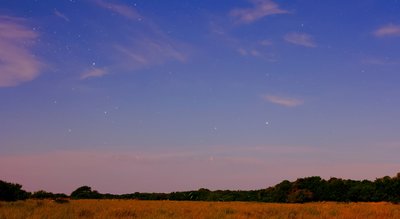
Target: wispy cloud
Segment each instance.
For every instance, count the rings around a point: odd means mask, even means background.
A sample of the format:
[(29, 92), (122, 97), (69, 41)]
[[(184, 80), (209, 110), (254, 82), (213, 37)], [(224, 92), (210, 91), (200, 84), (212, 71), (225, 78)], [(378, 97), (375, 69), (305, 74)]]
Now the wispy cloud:
[(375, 65), (387, 66), (392, 65), (396, 65), (400, 64), (400, 60), (396, 59), (391, 59), (387, 57), (379, 58), (381, 57), (368, 57), (370, 58), (365, 58), (361, 60), (361, 62), (362, 64)]
[(96, 68), (92, 68), (92, 69), (85, 72), (81, 74), (80, 79), (82, 80), (93, 77), (101, 77), (109, 73), (104, 69)]
[(188, 58), (187, 52), (189, 49), (187, 45), (181, 42), (174, 40), (162, 33), (162, 30), (149, 30), (145, 36), (138, 36), (134, 33), (123, 42), (115, 42), (113, 45), (113, 53), (115, 54), (116, 62), (118, 62), (120, 66), (126, 69), (132, 70), (161, 64), (171, 61), (185, 62)]
[(280, 96), (270, 95), (266, 95), (262, 98), (265, 100), (274, 104), (275, 104), (287, 107), (295, 107), (304, 104), (304, 101), (300, 99), (284, 97)]
[(242, 48), (238, 48), (239, 55), (240, 53), (242, 56), (246, 56), (261, 57), (262, 55), (258, 50), (254, 49), (246, 50), (248, 49)]
[(285, 14), (290, 13), (286, 10), (284, 10), (279, 7), (279, 5), (271, 0), (249, 0), (253, 5), (253, 7), (249, 8), (240, 8), (234, 9), (230, 12), (230, 16), (234, 17), (237, 21), (239, 23), (251, 23), (256, 21), (264, 17), (277, 14)]
[(94, 0), (94, 2), (100, 7), (109, 10), (122, 16), (129, 19), (141, 19), (142, 17), (135, 9), (127, 5), (120, 3), (113, 3), (103, 0)]
[(188, 52), (190, 49), (188, 45), (178, 40), (173, 39), (170, 35), (166, 34), (162, 28), (150, 18), (140, 14), (135, 8), (115, 1), (107, 0), (91, 0), (97, 8), (104, 9), (115, 13), (129, 19), (127, 22), (130, 25), (121, 25), (117, 24), (112, 34), (117, 40), (108, 41), (106, 45), (98, 49), (109, 55), (106, 59), (109, 64), (105, 67), (106, 71), (103, 69), (94, 69), (81, 74), (81, 79), (85, 79), (91, 77), (99, 77), (110, 72), (130, 72), (166, 63), (172, 61), (185, 62), (188, 58)]
[(269, 46), (273, 45), (273, 42), (272, 41), (268, 39), (265, 39), (259, 42), (259, 44), (263, 46)]
[(114, 47), (116, 50), (126, 57), (126, 58), (131, 60), (131, 62), (141, 65), (148, 65), (150, 61), (148, 57), (140, 52), (139, 52), (134, 49), (130, 48), (126, 48), (126, 47), (119, 44), (116, 44)]
[(272, 41), (268, 39), (261, 40), (256, 42), (252, 41), (246, 41), (238, 38), (229, 33), (229, 31), (224, 27), (213, 22), (210, 27), (211, 33), (215, 35), (221, 42), (239, 54), (244, 57), (251, 57), (255, 58), (262, 59), (269, 62), (276, 62), (277, 60), (276, 55), (270, 50), (266, 48), (274, 44)]
[(42, 69), (43, 65), (28, 47), (33, 45), (38, 36), (38, 34), (30, 28), (24, 25), (25, 20), (12, 17), (0, 16), (0, 87), (7, 87), (16, 86), (22, 83), (33, 80), (40, 75), (40, 70)]
[(400, 25), (392, 24), (388, 24), (386, 25), (381, 27), (374, 31), (373, 34), (377, 37), (399, 37), (400, 35)]
[(317, 46), (312, 36), (308, 34), (302, 33), (289, 33), (284, 36), (284, 40), (290, 43), (302, 46), (309, 47), (315, 47)]
[(71, 20), (67, 17), (67, 16), (56, 9), (54, 9), (54, 15), (55, 15), (60, 18), (68, 22)]

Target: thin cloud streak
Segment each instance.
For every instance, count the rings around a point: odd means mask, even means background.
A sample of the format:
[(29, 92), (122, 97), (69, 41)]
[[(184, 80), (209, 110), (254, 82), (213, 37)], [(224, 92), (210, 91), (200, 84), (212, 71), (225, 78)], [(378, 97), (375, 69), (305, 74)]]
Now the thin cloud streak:
[(289, 33), (284, 36), (284, 40), (287, 42), (297, 45), (308, 47), (312, 48), (317, 46), (312, 36), (308, 34), (302, 33)]
[(400, 35), (400, 25), (391, 24), (387, 24), (387, 25), (381, 27), (374, 31), (373, 34), (377, 37), (399, 37)]
[(396, 59), (395, 60), (387, 58), (382, 58), (372, 57), (370, 58), (366, 58), (361, 60), (361, 62), (362, 64), (375, 65), (387, 66), (392, 65), (396, 65), (400, 64), (400, 60)]
[(185, 62), (188, 58), (187, 54), (182, 51), (188, 51), (187, 46), (182, 43), (174, 41), (170, 39), (165, 37), (161, 34), (156, 34), (152, 33), (145, 37), (132, 37), (123, 43), (114, 43), (113, 48), (115, 53), (118, 58), (116, 61), (125, 69), (130, 69), (130, 70), (162, 64), (166, 62), (171, 61)]
[(112, 3), (102, 0), (95, 0), (94, 2), (100, 7), (111, 11), (120, 15), (126, 18), (131, 19), (141, 19), (142, 17), (135, 9), (129, 6), (119, 3)]
[(129, 49), (124, 46), (122, 46), (118, 44), (117, 43), (114, 47), (117, 51), (124, 55), (129, 59), (134, 62), (140, 65), (146, 65), (150, 62), (149, 61), (144, 55), (138, 53), (133, 49)]
[(80, 79), (82, 80), (93, 77), (101, 77), (109, 73), (104, 69), (94, 68), (92, 69), (87, 71), (81, 74)]
[(237, 48), (237, 50), (236, 50), (241, 56), (246, 57), (250, 57), (262, 59), (269, 62), (276, 62), (277, 60), (274, 53), (268, 53), (262, 50), (257, 49), (253, 47), (250, 46), (252, 45), (245, 45), (243, 46), (248, 46), (248, 48), (242, 47)]
[(236, 18), (238, 23), (242, 23), (246, 24), (254, 22), (264, 17), (277, 14), (285, 14), (290, 13), (287, 11), (279, 8), (279, 5), (271, 0), (248, 0), (253, 4), (253, 8), (242, 8), (234, 9), (230, 12), (230, 16)]
[(258, 43), (263, 46), (269, 46), (273, 45), (273, 42), (271, 40), (267, 39), (263, 40)]
[(259, 57), (263, 55), (259, 52), (259, 51), (255, 49), (247, 50), (243, 48), (239, 48), (238, 50), (239, 54), (241, 54), (243, 56), (248, 56)]
[(71, 21), (70, 20), (67, 16), (56, 9), (54, 9), (54, 15), (55, 15), (60, 18), (66, 21), (67, 22)]
[(100, 49), (106, 48), (103, 53), (108, 54), (109, 66), (106, 66), (107, 72), (95, 70), (81, 74), (81, 79), (92, 77), (100, 77), (110, 71), (115, 72), (130, 72), (141, 69), (163, 64), (172, 61), (185, 62), (188, 58), (187, 51), (191, 50), (186, 44), (173, 39), (167, 34), (155, 23), (150, 18), (146, 18), (140, 14), (132, 7), (119, 3), (102, 0), (92, 0), (95, 6), (101, 9), (105, 9), (118, 14), (128, 19), (132, 20), (131, 25), (127, 26), (122, 26), (116, 29), (115, 33), (119, 33), (118, 40), (109, 42), (106, 47)]
[(32, 80), (36, 78), (40, 75), (40, 71), (44, 65), (38, 59), (28, 47), (33, 45), (35, 41), (38, 37), (37, 33), (23, 24), (24, 20), (17, 18), (2, 16), (0, 16), (0, 87), (12, 87)]
[(269, 95), (265, 95), (264, 97), (264, 101), (265, 100), (274, 104), (275, 104), (287, 107), (295, 107), (304, 104), (304, 101), (299, 99), (283, 97), (281, 96)]
[(220, 41), (235, 50), (239, 54), (244, 57), (249, 57), (262, 59), (269, 62), (276, 62), (277, 60), (275, 54), (268, 50), (266, 50), (267, 47), (273, 45), (272, 41), (268, 39), (262, 40), (255, 43), (253, 42), (249, 42), (241, 40), (235, 37), (231, 34), (224, 28), (222, 26), (215, 23), (211, 23), (210, 30), (215, 36), (217, 36)]

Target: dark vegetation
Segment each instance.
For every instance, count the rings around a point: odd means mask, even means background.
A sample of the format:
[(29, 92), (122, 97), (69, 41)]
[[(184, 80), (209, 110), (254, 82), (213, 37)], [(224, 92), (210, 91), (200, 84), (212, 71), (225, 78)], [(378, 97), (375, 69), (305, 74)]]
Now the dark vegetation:
[(29, 193), (21, 189), (22, 187), (22, 185), (12, 183), (8, 183), (0, 180), (0, 200), (5, 201), (10, 201), (23, 200), (27, 199), (30, 195)]
[(72, 192), (70, 196), (63, 194), (55, 194), (43, 191), (39, 191), (32, 193), (27, 192), (23, 190), (21, 185), (0, 181), (0, 200), (7, 201), (23, 200), (29, 198), (62, 200), (66, 198), (77, 199), (127, 199), (150, 200), (177, 200), (208, 201), (247, 201), (268, 202), (291, 203), (299, 203), (325, 201), (348, 202), (371, 202), (386, 201), (396, 203), (400, 202), (400, 173), (393, 177), (386, 176), (373, 181), (365, 180), (359, 181), (336, 178), (332, 178), (325, 180), (317, 176), (300, 178), (293, 182), (286, 180), (272, 187), (265, 189), (246, 191), (240, 191), (220, 190), (212, 191), (203, 188), (195, 191), (176, 192), (168, 193), (137, 193), (119, 195), (111, 194), (102, 194), (88, 186), (82, 186)]

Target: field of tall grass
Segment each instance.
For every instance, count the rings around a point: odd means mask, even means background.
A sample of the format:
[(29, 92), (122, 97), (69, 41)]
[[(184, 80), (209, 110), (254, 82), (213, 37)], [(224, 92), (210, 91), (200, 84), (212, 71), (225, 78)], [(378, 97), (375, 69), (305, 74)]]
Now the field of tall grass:
[(384, 219), (391, 218), (400, 218), (400, 205), (388, 203), (335, 203), (331, 202), (323, 203), (291, 204), (254, 203), (238, 202), (221, 202), (155, 201), (119, 200), (72, 200), (66, 203), (60, 203), (49, 200), (26, 200), (28, 201), (8, 202), (0, 202), (0, 219), (17, 219), (28, 218), (32, 219), (51, 218), (59, 219), (76, 218), (153, 218), (191, 218), (195, 219), (202, 218), (280, 218), (302, 218), (306, 219), (319, 218), (347, 218), (351, 219), (358, 218), (362, 219), (373, 218), (380, 218)]

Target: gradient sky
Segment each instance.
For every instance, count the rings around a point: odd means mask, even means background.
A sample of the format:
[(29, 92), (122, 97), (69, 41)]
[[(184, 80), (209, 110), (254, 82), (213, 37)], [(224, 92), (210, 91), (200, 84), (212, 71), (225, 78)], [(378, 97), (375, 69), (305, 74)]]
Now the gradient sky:
[(283, 180), (313, 175), (359, 179), (371, 179), (400, 172), (400, 134), (400, 1), (394, 0), (217, 0), (59, 0), (2, 0), (0, 7), (0, 179), (20, 183), (29, 191), (43, 190), (69, 193), (79, 186), (86, 185), (105, 193), (166, 192), (196, 189), (203, 187), (211, 189), (258, 189), (273, 185)]

